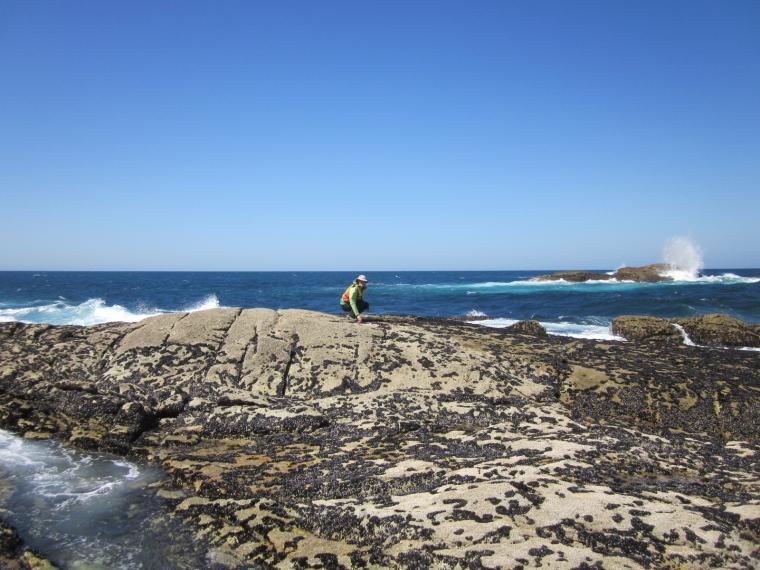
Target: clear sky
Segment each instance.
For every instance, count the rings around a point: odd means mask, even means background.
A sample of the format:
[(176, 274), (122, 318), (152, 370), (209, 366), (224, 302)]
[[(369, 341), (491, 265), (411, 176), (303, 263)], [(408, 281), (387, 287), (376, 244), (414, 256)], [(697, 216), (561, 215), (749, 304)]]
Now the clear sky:
[(335, 2), (0, 0), (0, 269), (160, 269), (251, 270), (508, 269), (602, 267), (657, 261), (667, 237), (689, 235), (703, 247), (707, 267), (759, 267), (760, 261), (760, 11), (759, 1), (431, 1)]

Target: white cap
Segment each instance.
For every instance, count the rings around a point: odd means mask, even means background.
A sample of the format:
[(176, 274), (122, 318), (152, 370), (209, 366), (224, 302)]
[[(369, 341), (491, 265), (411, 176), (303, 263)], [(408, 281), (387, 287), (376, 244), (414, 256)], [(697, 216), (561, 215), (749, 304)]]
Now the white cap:
[(356, 279), (356, 281), (359, 281), (368, 282), (367, 278), (365, 275), (361, 274)]

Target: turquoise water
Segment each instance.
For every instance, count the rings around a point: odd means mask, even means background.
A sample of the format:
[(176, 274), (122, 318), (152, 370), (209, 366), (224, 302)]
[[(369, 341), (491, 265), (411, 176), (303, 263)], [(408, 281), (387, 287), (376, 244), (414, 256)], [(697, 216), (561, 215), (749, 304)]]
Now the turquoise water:
[[(705, 270), (703, 277), (688, 277), (672, 282), (649, 284), (606, 282), (577, 284), (532, 282), (532, 278), (546, 271), (428, 272), (377, 272), (368, 274), (370, 281), (367, 297), (372, 312), (437, 316), (488, 315), (492, 320), (485, 323), (497, 326), (519, 319), (533, 318), (545, 323), (550, 332), (595, 337), (607, 335), (611, 319), (622, 314), (643, 314), (663, 316), (690, 316), (720, 311), (753, 322), (760, 322), (760, 269)], [(90, 324), (112, 321), (133, 321), (165, 311), (192, 310), (222, 306), (300, 308), (339, 313), (338, 298), (356, 274), (341, 272), (0, 272), (0, 320), (68, 324)]]

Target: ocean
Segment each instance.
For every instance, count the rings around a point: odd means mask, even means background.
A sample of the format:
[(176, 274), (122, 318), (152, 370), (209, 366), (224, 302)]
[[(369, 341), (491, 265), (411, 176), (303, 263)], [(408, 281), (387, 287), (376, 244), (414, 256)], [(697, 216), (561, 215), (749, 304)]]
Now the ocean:
[[(452, 271), (376, 272), (367, 274), (370, 281), (366, 296), (371, 313), (450, 317), (489, 317), (476, 322), (485, 326), (506, 326), (520, 319), (535, 319), (543, 323), (550, 333), (585, 338), (614, 338), (610, 330), (612, 318), (624, 314), (667, 316), (692, 316), (716, 312), (726, 313), (750, 322), (760, 322), (760, 269), (717, 269), (702, 271), (701, 275), (679, 274), (676, 281), (649, 284), (600, 281), (579, 284), (531, 281), (535, 277), (552, 271)], [(333, 313), (339, 313), (339, 297), (357, 273), (337, 272), (0, 272), (0, 321), (87, 325), (115, 321), (133, 322), (166, 311), (192, 311), (225, 306), (245, 307), (300, 308)]]

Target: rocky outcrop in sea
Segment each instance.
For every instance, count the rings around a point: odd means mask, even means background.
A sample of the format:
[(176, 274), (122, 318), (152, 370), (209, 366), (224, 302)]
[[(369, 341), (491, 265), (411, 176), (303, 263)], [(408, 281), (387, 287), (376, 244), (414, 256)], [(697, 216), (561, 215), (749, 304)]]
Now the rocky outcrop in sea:
[[(0, 425), (30, 438), (57, 438), (70, 445), (131, 455), (157, 463), (170, 475), (176, 487), (162, 491), (176, 515), (191, 524), (209, 548), (209, 567), (588, 568), (755, 568), (760, 562), (760, 440), (760, 355), (755, 352), (686, 346), (681, 342), (604, 342), (550, 336), (535, 322), (498, 331), (453, 320), (406, 317), (375, 317), (362, 325), (333, 315), (297, 310), (217, 309), (202, 312), (165, 314), (133, 324), (111, 324), (86, 327), (0, 323)], [(676, 328), (659, 323), (645, 339)]]
[(533, 278), (537, 281), (564, 281), (574, 283), (590, 281), (606, 281), (610, 280), (639, 282), (648, 283), (666, 281), (671, 281), (672, 277), (668, 276), (667, 272), (673, 268), (670, 265), (662, 263), (656, 263), (638, 267), (622, 267), (611, 273), (602, 273), (584, 270), (576, 270), (562, 271), (540, 276)]

